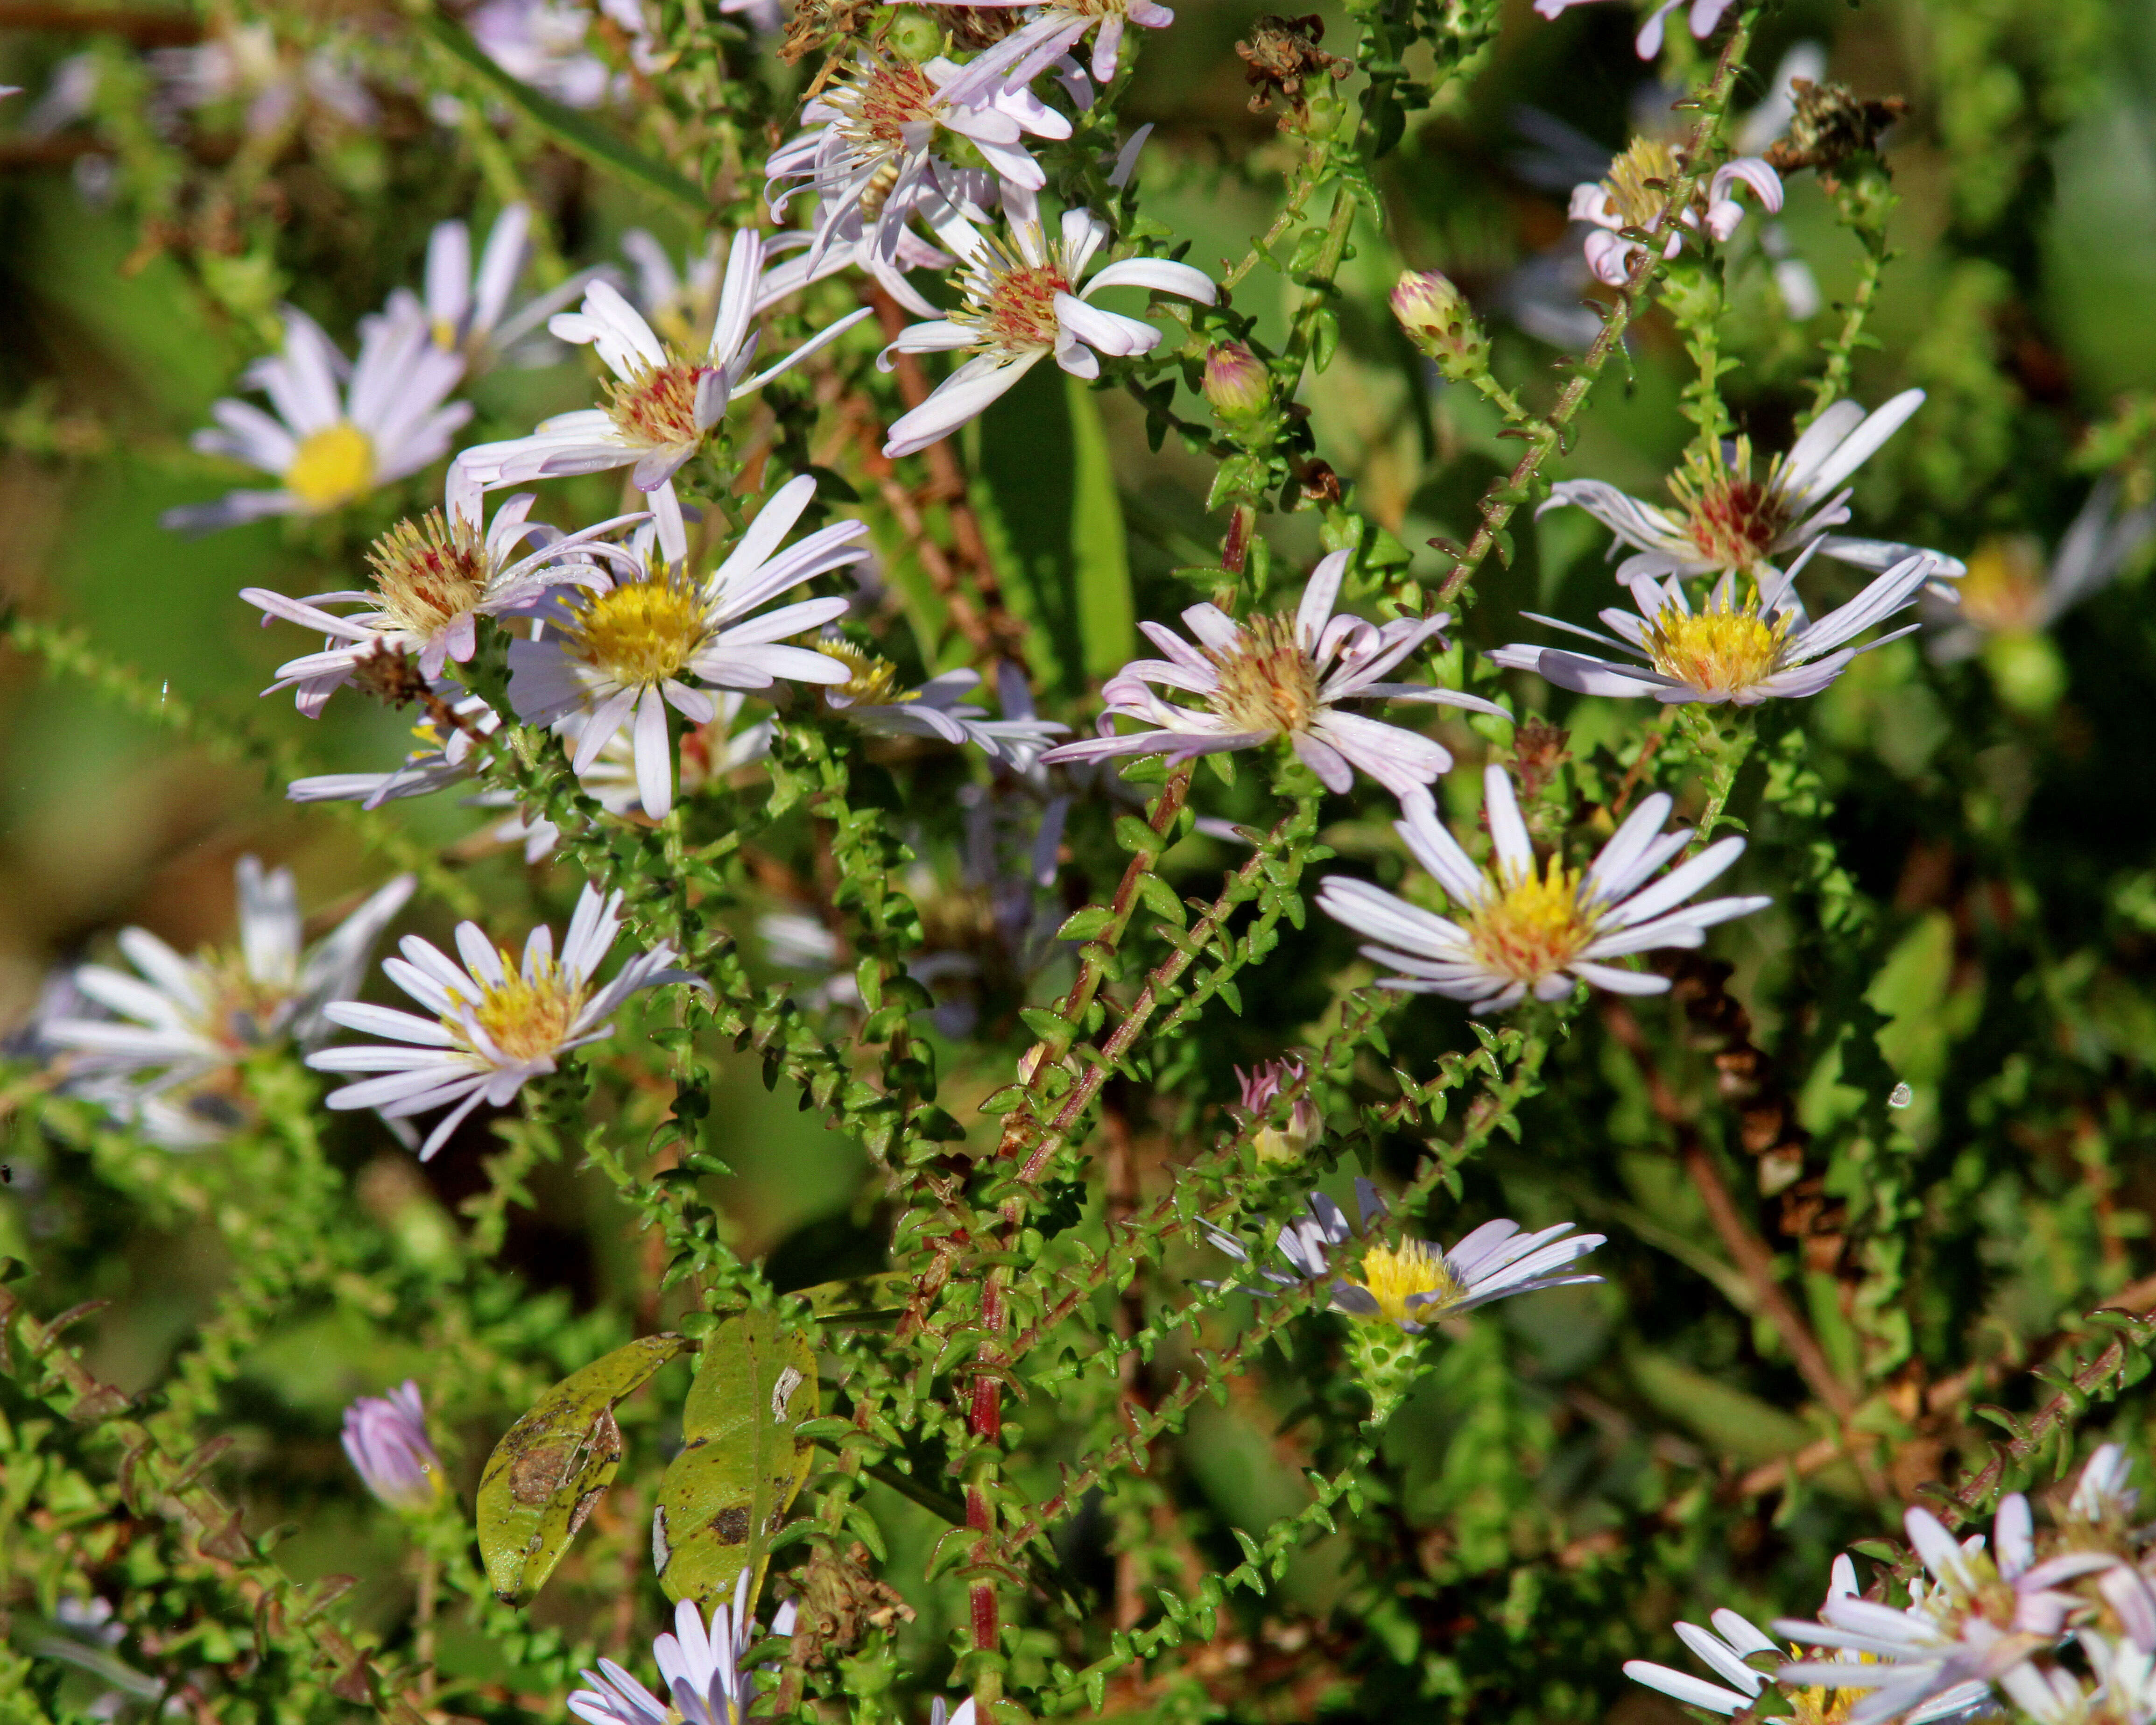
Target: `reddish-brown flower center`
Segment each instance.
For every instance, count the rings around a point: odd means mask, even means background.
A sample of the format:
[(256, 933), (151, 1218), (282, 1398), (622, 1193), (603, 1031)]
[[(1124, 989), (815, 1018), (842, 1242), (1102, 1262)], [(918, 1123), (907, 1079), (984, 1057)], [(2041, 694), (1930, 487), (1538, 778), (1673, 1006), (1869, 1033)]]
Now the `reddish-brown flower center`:
[(1738, 439), (1733, 460), (1725, 467), (1719, 459), (1696, 460), (1671, 481), (1671, 489), (1684, 515), (1683, 531), (1702, 559), (1718, 567), (1746, 572), (1769, 557), (1791, 521), (1785, 501), (1772, 477), (1764, 481), (1753, 479), (1748, 439)]
[(478, 529), (460, 521), (449, 524), (439, 511), (430, 511), (418, 521), (402, 521), (376, 542), (367, 554), (383, 610), (409, 632), (427, 639), (477, 606), (485, 595), (490, 566)]
[(824, 99), (847, 116), (842, 125), (847, 134), (859, 141), (895, 151), (906, 146), (906, 129), (935, 121), (938, 100), (937, 86), (919, 67), (908, 64), (875, 62), (858, 74), (844, 90), (827, 92)]
[(610, 381), (607, 386), (606, 411), (626, 439), (635, 444), (653, 449), (690, 446), (701, 441), (704, 431), (696, 424), (695, 408), (697, 386), (713, 367), (671, 357), (663, 365), (642, 370), (630, 378)]

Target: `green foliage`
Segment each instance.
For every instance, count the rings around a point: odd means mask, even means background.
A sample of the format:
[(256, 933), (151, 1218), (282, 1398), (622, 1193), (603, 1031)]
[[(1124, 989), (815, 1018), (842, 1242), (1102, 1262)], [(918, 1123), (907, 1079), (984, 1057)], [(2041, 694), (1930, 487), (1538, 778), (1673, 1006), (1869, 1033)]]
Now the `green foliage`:
[[(529, 721), (511, 677), (522, 624), (481, 618), (459, 719), (438, 691), (394, 716), (341, 691), (319, 722), (243, 700), (300, 638), (259, 641), (227, 591), (350, 589), (368, 544), (441, 495), (440, 466), (162, 562), (140, 549), (157, 508), (234, 479), (181, 442), (298, 303), (346, 347), (393, 291), (420, 284), (431, 224), (533, 212), (529, 292), (615, 259), (632, 227), (673, 260), (767, 218), (762, 172), (816, 79), (870, 52), (972, 56), (1001, 25), (986, 10), (797, 2), (783, 45), (742, 13), (648, 1), (572, 13), (601, 88), (574, 104), (505, 69), (469, 25), (427, 8), (365, 19), (280, 4), (185, 20), (85, 13), (80, 117), (13, 138), (22, 164), (75, 162), (90, 202), (49, 177), (5, 187), (12, 351), (0, 362), (0, 438), (21, 556), (2, 985), (30, 995), (127, 922), (228, 949), (229, 860), (287, 856), (328, 929), (370, 887), (418, 882), (403, 932), (560, 930), (586, 884), (620, 896), (623, 944), (705, 984), (641, 992), (418, 1162), (371, 1110), (326, 1106), (302, 1028), (220, 994), (203, 1009), (228, 1055), (164, 1097), (198, 1135), (116, 1103), (40, 1019), (0, 1065), (0, 1718), (552, 1719), (603, 1656), (651, 1682), (670, 1603), (786, 1602), (788, 1637), (747, 1630), (759, 1717), (910, 1724), (969, 1694), (986, 1725), (1091, 1712), (1165, 1722), (1439, 1717), (1553, 1725), (1640, 1708), (1626, 1660), (1682, 1658), (1669, 1625), (1737, 1608), (1762, 1622), (1815, 1607), (1834, 1553), (1856, 1546), (1876, 1597), (1906, 1597), (1900, 1511), (1972, 1530), (2122, 1444), (2145, 1486), (2156, 1264), (2156, 660), (2138, 538), (2069, 605), (2041, 592), (2100, 485), (2118, 524), (2156, 497), (2156, 408), (2082, 357), (2139, 351), (2123, 275), (2075, 239), (2122, 223), (2093, 157), (2151, 125), (2147, 26), (2092, 0), (1737, 7), (1704, 42), (1681, 9), (1655, 70), (1681, 95), (1635, 118), (1636, 20), (1613, 6), (1551, 20), (1491, 0), (1355, 0), (1310, 21), (1192, 5), (1167, 29), (1127, 29), (1114, 71), (1083, 107), (1045, 78), (1068, 140), (1029, 136), (1055, 213), (1082, 203), (1108, 229), (1103, 259), (1180, 259), (1219, 285), (1217, 300), (1114, 287), (1101, 305), (1158, 332), (1147, 352), (1105, 357), (1096, 378), (1039, 364), (966, 430), (918, 454), (886, 455), (887, 429), (945, 374), (871, 327), (739, 393), (673, 480), (712, 565), (793, 475), (819, 495), (803, 527), (859, 520), (876, 558), (838, 640), (887, 665), (892, 696), (851, 706), (798, 680), (703, 725), (665, 715), (677, 776), (661, 818), (571, 766), (576, 740)], [(1773, 902), (1706, 935), (1707, 948), (1620, 956), (1650, 995), (1583, 985), (1475, 1009), (1381, 985), (1389, 969), (1320, 906), (1327, 879), (1369, 880), (1426, 911), (1469, 917), (1439, 893), (1367, 774), (1330, 789), (1281, 739), (1200, 762), (1155, 756), (1101, 767), (954, 746), (902, 697), (940, 672), (1022, 673), (1043, 717), (1090, 735), (1139, 628), (1200, 603), (1291, 621), (1320, 557), (1344, 557), (1340, 613), (1444, 633), (1385, 675), (1501, 701), (1512, 719), (1402, 701), (1373, 714), (1441, 744), (1455, 763), (1432, 791), (1478, 862), (1491, 851), (1479, 784), (1490, 764), (1520, 786), (1522, 824), (1547, 866), (1583, 870), (1630, 812), (1667, 796), (1686, 850), (1742, 836), (1717, 889)], [(1961, 619), (1884, 644), (1807, 699), (1674, 705), (1570, 690), (1489, 656), (1620, 598), (1558, 480), (1599, 480), (1680, 513), (1740, 436), (1761, 480), (1807, 426), (1913, 386), (1922, 411), (1851, 479), (1851, 536), (1934, 547), (1969, 564)], [(1573, 1223), (1599, 1273), (1406, 1329), (1354, 1297), (1377, 1247)], [(1849, 101), (1910, 104), (1893, 129), (1784, 165), (1786, 202), (1712, 240), (1702, 221), (1780, 54), (1816, 36)], [(1550, 115), (1613, 151), (1637, 127), (1676, 151), (1584, 313)], [(354, 1395), (418, 1384), (453, 1487), (431, 1508), (369, 1497), (336, 1443)], [(561, 347), (473, 373), (459, 449), (603, 402), (596, 365)], [(433, 799), (289, 807), (287, 781), (388, 768), (413, 719), (470, 727), (465, 783)], [(866, 301), (910, 320), (850, 265), (759, 312), (767, 363)], [(145, 49), (199, 29), (270, 80), (187, 105)], [(537, 518), (572, 528), (618, 512), (617, 475), (535, 481)], [(1385, 297), (1403, 269), (1445, 271), (1440, 316), (1403, 330)], [(716, 290), (646, 307), (684, 356), (701, 353)], [(1799, 578), (1815, 618), (1871, 578), (1815, 559)], [(1208, 362), (1229, 342), (1257, 369), (1209, 405)], [(528, 863), (495, 824), (509, 805), (554, 843)], [(7, 81), (44, 84), (59, 38), (29, 44)], [(1158, 125), (1133, 172), (1110, 182), (1140, 124)]]

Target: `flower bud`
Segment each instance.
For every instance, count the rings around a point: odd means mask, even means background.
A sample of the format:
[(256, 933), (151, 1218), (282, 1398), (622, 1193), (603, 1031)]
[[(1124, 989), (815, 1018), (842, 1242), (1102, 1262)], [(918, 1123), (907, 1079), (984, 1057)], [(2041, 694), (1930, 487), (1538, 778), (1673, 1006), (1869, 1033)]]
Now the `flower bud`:
[(1486, 368), (1487, 342), (1463, 295), (1448, 278), (1436, 271), (1404, 272), (1389, 296), (1396, 319), (1415, 346), (1438, 364), (1440, 370), (1455, 382)]
[(387, 1398), (358, 1398), (346, 1409), (342, 1440), (346, 1453), (367, 1488), (387, 1506), (405, 1513), (419, 1514), (434, 1507), (444, 1491), (444, 1469), (428, 1437), (421, 1394), (415, 1381), (408, 1379)]
[[(1286, 1126), (1260, 1125), (1252, 1140), (1261, 1162), (1289, 1162), (1301, 1159), (1322, 1135), (1324, 1119), (1306, 1092), (1295, 1099)], [(1301, 1081), (1306, 1070), (1301, 1061), (1290, 1059), (1263, 1063), (1249, 1073), (1235, 1069), (1240, 1084), (1242, 1106), (1255, 1116), (1265, 1117), (1283, 1087)]]
[(1420, 346), (1432, 340), (1448, 340), (1455, 327), (1471, 320), (1462, 296), (1455, 285), (1443, 274), (1435, 271), (1409, 271), (1402, 273), (1391, 293), (1390, 302), (1394, 313), (1409, 336)]
[(885, 39), (886, 46), (897, 58), (916, 64), (930, 59), (942, 51), (944, 36), (939, 25), (930, 17), (911, 8), (900, 8), (894, 14)]
[(1261, 415), (1270, 403), (1270, 380), (1265, 367), (1249, 347), (1240, 342), (1228, 341), (1214, 345), (1208, 352), (1201, 391), (1215, 413), (1226, 422), (1250, 421)]

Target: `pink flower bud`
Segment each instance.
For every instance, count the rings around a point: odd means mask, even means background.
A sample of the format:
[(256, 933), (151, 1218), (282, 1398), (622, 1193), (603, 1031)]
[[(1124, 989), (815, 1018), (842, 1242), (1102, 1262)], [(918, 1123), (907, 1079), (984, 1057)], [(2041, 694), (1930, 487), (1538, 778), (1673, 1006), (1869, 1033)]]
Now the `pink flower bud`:
[[(1260, 1127), (1253, 1140), (1261, 1160), (1273, 1162), (1297, 1160), (1305, 1155), (1322, 1134), (1323, 1120), (1315, 1104), (1306, 1093), (1295, 1099), (1285, 1128), (1267, 1124)], [(1302, 1081), (1306, 1070), (1301, 1061), (1291, 1058), (1263, 1063), (1248, 1073), (1235, 1068), (1241, 1087), (1241, 1105), (1253, 1115), (1265, 1116), (1283, 1088)]]
[(1214, 345), (1208, 353), (1201, 390), (1209, 403), (1224, 421), (1250, 421), (1263, 413), (1271, 401), (1270, 379), (1264, 365), (1250, 348), (1240, 342), (1229, 341)]

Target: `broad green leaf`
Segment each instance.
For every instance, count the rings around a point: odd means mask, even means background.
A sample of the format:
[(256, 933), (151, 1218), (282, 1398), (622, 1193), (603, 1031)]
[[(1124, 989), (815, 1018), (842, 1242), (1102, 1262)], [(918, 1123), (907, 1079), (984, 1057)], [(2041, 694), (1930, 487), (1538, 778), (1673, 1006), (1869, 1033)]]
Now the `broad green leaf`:
[(711, 213), (711, 200), (670, 167), (653, 160), (613, 136), (584, 115), (561, 103), (511, 74), (489, 58), (464, 27), (439, 12), (428, 12), (421, 20), (429, 34), (494, 93), (567, 150), (598, 168), (627, 179), (697, 218)]
[(526, 1603), (541, 1589), (613, 1476), (623, 1455), (620, 1434), (612, 1412), (614, 1406), (690, 1345), (682, 1336), (664, 1334), (643, 1337), (582, 1368), (545, 1394), (505, 1435), (490, 1458), (478, 1491), (476, 1527), (490, 1580), (500, 1597), (513, 1605)]
[(684, 1412), (685, 1448), (662, 1477), (653, 1527), (653, 1561), (663, 1588), (675, 1600), (692, 1599), (705, 1609), (731, 1596), (744, 1569), (752, 1572), (747, 1610), (754, 1610), (771, 1545), (808, 1472), (814, 1445), (797, 1428), (818, 1415), (820, 1400), (814, 1353), (803, 1335), (786, 1331), (772, 1313), (752, 1312), (724, 1321), (708, 1336)]

